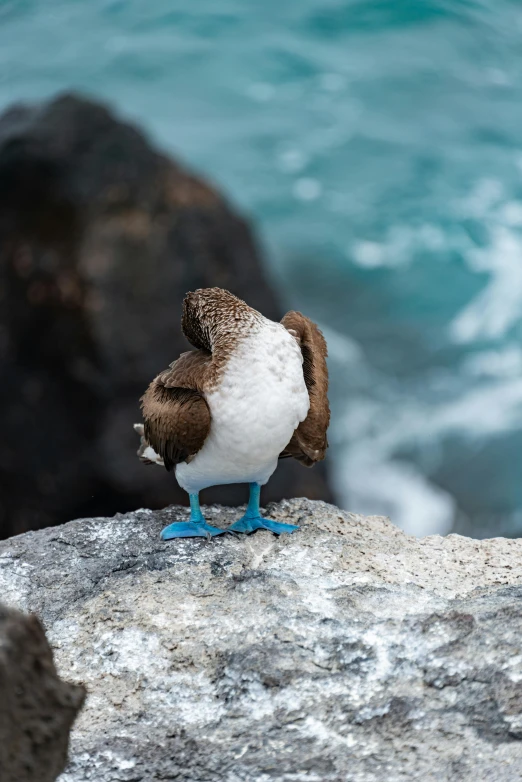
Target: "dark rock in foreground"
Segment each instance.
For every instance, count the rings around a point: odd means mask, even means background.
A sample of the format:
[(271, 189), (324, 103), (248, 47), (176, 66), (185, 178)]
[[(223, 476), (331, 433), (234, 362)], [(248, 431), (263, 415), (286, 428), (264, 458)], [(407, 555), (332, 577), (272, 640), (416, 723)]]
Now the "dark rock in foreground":
[[(512, 780), (522, 778), (522, 540), (473, 540), (456, 536), (416, 539), (405, 535), (384, 518), (355, 516), (323, 503), (295, 500), (270, 507), (272, 518), (303, 525), (298, 533), (278, 539), (264, 531), (245, 538), (160, 542), (159, 533), (164, 524), (187, 517), (185, 510), (173, 507), (160, 512), (141, 511), (110, 519), (86, 519), (0, 543), (0, 590), (5, 600), (43, 616), (62, 675), (85, 683), (90, 695), (73, 733), (70, 764), (60, 782), (132, 782), (171, 779), (195, 782), (292, 782), (299, 780), (370, 782)], [(242, 510), (211, 507), (205, 513), (212, 524), (227, 526)]]
[[(84, 700), (84, 688), (62, 682), (57, 676), (50, 648), (41, 625), (36, 616), (27, 616), (0, 605), (0, 782), (53, 782), (66, 766), (69, 734), (73, 721)], [(0, 574), (3, 562), (0, 558)]]
[[(180, 331), (181, 301), (187, 290), (216, 285), (229, 289), (268, 316), (278, 320), (284, 312), (266, 276), (249, 226), (214, 189), (154, 150), (135, 128), (118, 120), (103, 106), (70, 95), (38, 107), (16, 106), (0, 117), (0, 448), (0, 537), (78, 517), (187, 501), (173, 479), (161, 470), (145, 469), (135, 456), (138, 443), (131, 426), (139, 417), (139, 398), (152, 378), (189, 347)], [(266, 489), (265, 500), (297, 495), (329, 499), (324, 468), (310, 473), (288, 459)], [(206, 492), (206, 501), (242, 502), (247, 489), (232, 487)]]

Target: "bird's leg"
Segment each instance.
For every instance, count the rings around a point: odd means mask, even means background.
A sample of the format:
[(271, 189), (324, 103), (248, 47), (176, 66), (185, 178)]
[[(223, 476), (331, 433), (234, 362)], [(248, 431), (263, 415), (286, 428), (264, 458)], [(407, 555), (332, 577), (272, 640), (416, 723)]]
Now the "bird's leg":
[(200, 508), (198, 494), (189, 494), (191, 513), (189, 522), (175, 522), (164, 528), (161, 533), (161, 539), (166, 540), (175, 538), (198, 537), (205, 537), (209, 540), (214, 536), (222, 534), (225, 531), (212, 526), (206, 523)]
[(256, 483), (251, 483), (249, 500), (246, 512), (242, 518), (227, 528), (226, 532), (240, 532), (248, 534), (258, 529), (266, 529), (276, 534), (291, 533), (300, 528), (298, 526), (281, 523), (275, 521), (261, 516), (260, 507), (260, 485)]

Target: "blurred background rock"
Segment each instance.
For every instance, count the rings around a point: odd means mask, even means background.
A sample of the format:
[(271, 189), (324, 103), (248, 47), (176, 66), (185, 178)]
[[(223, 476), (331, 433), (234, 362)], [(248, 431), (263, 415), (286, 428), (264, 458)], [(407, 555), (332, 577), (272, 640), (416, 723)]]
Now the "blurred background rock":
[[(168, 165), (129, 130), (112, 131), (103, 111), (69, 125), (62, 120), (71, 101), (58, 101), (52, 110), (11, 110), (1, 123), (2, 350), (2, 503), (4, 518), (17, 516), (20, 496), (32, 510), (9, 529), (56, 521), (56, 501), (64, 516), (128, 509), (135, 503), (159, 505), (176, 497), (171, 478), (145, 471), (132, 461), (134, 445), (124, 426), (135, 402), (130, 373), (140, 387), (177, 350), (179, 298), (143, 272), (158, 263), (177, 291), (190, 286), (188, 258), (207, 285), (206, 272), (232, 278), (231, 268), (250, 268), (256, 282), (238, 291), (271, 314), (296, 306), (322, 323), (330, 345), (333, 412), (329, 463), (333, 491), (344, 506), (363, 513), (385, 513), (412, 534), (457, 531), (477, 536), (521, 534), (522, 486), (518, 461), (522, 445), (522, 82), (522, 6), (515, 0), (397, 0), (354, 0), (247, 3), (234, 0), (131, 2), (100, 0), (84, 3), (9, 0), (0, 5), (0, 108), (22, 101), (31, 105), (71, 89), (103, 100), (146, 132), (154, 146), (213, 180), (235, 206), (232, 212), (212, 191)], [(267, 251), (260, 262), (237, 211), (251, 218)], [(315, 473), (302, 470), (291, 484), (281, 471), (278, 491), (298, 494)], [(315, 474), (309, 492), (327, 492), (321, 475)], [(17, 244), (13, 231), (32, 237)], [(47, 378), (34, 369), (45, 360)], [(16, 142), (19, 126), (29, 140)], [(33, 193), (36, 181), (49, 183)], [(278, 299), (263, 296), (271, 287)]]

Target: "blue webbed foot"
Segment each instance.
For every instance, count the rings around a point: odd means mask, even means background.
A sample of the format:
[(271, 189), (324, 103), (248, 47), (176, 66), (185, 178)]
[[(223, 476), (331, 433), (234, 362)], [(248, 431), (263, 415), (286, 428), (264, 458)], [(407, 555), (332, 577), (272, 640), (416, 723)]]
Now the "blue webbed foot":
[(295, 525), (285, 524), (266, 518), (260, 516), (256, 517), (251, 517), (246, 515), (226, 529), (227, 532), (237, 532), (249, 534), (258, 529), (266, 529), (278, 535), (286, 533), (292, 533), (300, 528)]
[(223, 534), (224, 530), (212, 526), (207, 523), (200, 509), (198, 494), (189, 494), (190, 500), (191, 516), (189, 521), (185, 522), (174, 522), (163, 529), (161, 533), (161, 537), (164, 541), (176, 538), (204, 537), (208, 540), (217, 535)]
[(278, 535), (286, 533), (291, 533), (299, 529), (297, 525), (284, 524), (261, 516), (259, 500), (260, 500), (260, 486), (256, 483), (251, 483), (249, 501), (246, 512), (243, 517), (226, 529), (227, 532), (249, 534), (258, 529), (266, 529)]
[(224, 530), (208, 525), (203, 518), (201, 521), (175, 522), (162, 529), (161, 537), (164, 541), (176, 538), (201, 537), (205, 537), (209, 540), (213, 537), (217, 535), (223, 534)]

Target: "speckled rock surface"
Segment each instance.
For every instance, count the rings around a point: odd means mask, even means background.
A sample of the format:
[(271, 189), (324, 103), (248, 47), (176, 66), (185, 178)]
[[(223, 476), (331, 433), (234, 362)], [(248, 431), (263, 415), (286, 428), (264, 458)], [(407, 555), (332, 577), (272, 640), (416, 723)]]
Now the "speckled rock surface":
[(84, 700), (84, 691), (82, 687), (66, 683), (59, 678), (53, 663), (52, 654), (41, 624), (35, 616), (28, 616), (0, 605), (0, 782), (54, 782), (66, 765), (69, 734), (72, 723)]
[[(10, 604), (37, 612), (45, 623), (62, 676), (86, 684), (89, 697), (73, 731), (70, 763), (60, 782), (148, 782), (152, 780), (184, 780), (192, 782), (383, 782), (446, 780), (511, 782), (522, 777), (522, 541), (431, 537), (419, 540), (407, 536), (383, 518), (355, 516), (320, 502), (293, 499), (268, 508), (273, 519), (301, 523), (300, 532), (278, 539), (265, 531), (246, 538), (160, 542), (159, 531), (169, 521), (185, 518), (186, 510), (174, 507), (158, 512), (142, 511), (109, 519), (90, 519), (27, 534), (0, 544), (0, 593)], [(226, 527), (241, 511), (212, 506), (205, 511), (211, 523)]]

